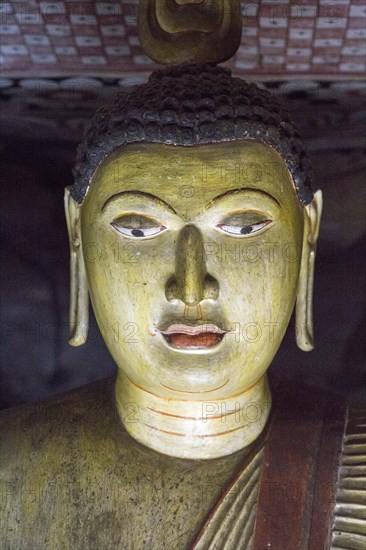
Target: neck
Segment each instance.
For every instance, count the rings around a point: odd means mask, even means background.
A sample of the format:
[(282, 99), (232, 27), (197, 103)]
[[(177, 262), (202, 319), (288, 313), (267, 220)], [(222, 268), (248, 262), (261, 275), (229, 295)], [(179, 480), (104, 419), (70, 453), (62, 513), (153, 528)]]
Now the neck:
[(159, 396), (136, 385), (119, 370), (116, 386), (116, 399), (118, 413), (124, 426), (131, 436), (144, 445), (164, 454), (180, 458), (197, 459), (205, 459), (216, 458), (234, 453), (250, 445), (261, 433), (266, 423), (270, 411), (271, 397), (266, 374), (255, 384), (241, 393), (223, 398), (218, 397), (211, 400), (191, 400), (183, 397), (178, 399)]

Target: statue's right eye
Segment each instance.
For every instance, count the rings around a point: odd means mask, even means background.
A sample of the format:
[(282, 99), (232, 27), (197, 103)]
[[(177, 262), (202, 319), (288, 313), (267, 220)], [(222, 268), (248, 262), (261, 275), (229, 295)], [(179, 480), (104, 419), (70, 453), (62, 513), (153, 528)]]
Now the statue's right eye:
[(111, 222), (111, 225), (124, 236), (136, 239), (149, 238), (159, 235), (167, 229), (167, 227), (163, 225), (156, 218), (140, 214), (129, 213), (118, 217)]

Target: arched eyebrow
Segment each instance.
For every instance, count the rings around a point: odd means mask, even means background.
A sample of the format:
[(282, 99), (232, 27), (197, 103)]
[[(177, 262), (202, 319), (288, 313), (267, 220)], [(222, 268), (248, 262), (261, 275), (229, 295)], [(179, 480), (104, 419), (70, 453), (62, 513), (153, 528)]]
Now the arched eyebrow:
[(206, 208), (210, 207), (212, 204), (219, 200), (220, 200), (225, 197), (242, 191), (248, 191), (263, 195), (267, 198), (269, 199), (281, 208), (281, 204), (280, 203), (274, 196), (267, 192), (263, 190), (252, 188), (238, 188), (236, 189), (230, 190), (223, 193), (213, 198), (206, 206)]
[(107, 205), (117, 199), (124, 195), (141, 196), (153, 201), (158, 202), (171, 211), (175, 214), (177, 214), (175, 210), (167, 203), (163, 200), (156, 196), (142, 191), (129, 191), (125, 191), (119, 192), (109, 197), (104, 203), (101, 209), (102, 213), (107, 206)]

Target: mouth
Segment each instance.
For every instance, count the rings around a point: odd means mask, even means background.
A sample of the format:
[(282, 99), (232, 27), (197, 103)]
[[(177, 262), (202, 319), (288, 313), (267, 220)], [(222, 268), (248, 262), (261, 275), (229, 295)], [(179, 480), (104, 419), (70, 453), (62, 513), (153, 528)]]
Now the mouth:
[(192, 326), (183, 324), (172, 324), (165, 331), (160, 331), (163, 336), (169, 345), (178, 349), (209, 349), (219, 344), (222, 340), (226, 332), (213, 324), (196, 325)]

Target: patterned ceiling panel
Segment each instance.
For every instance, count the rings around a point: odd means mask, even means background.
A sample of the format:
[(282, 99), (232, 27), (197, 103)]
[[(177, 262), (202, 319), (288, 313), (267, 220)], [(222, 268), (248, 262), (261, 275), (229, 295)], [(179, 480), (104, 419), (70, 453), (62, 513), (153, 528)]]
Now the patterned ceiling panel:
[[(52, 1), (14, 0), (10, 2), (0, 2), (0, 67), (4, 76), (25, 77), (79, 75), (93, 75), (122, 77), (126, 74), (149, 71), (157, 66), (146, 57), (140, 46), (136, 27), (138, 0), (127, 0), (102, 2), (88, 1), (58, 0)], [(358, 77), (365, 73), (365, 26), (366, 8), (364, 0), (253, 0), (242, 2), (243, 26), (242, 43), (235, 57), (228, 64), (236, 74), (270, 79), (297, 77), (301, 75), (317, 79)]]

